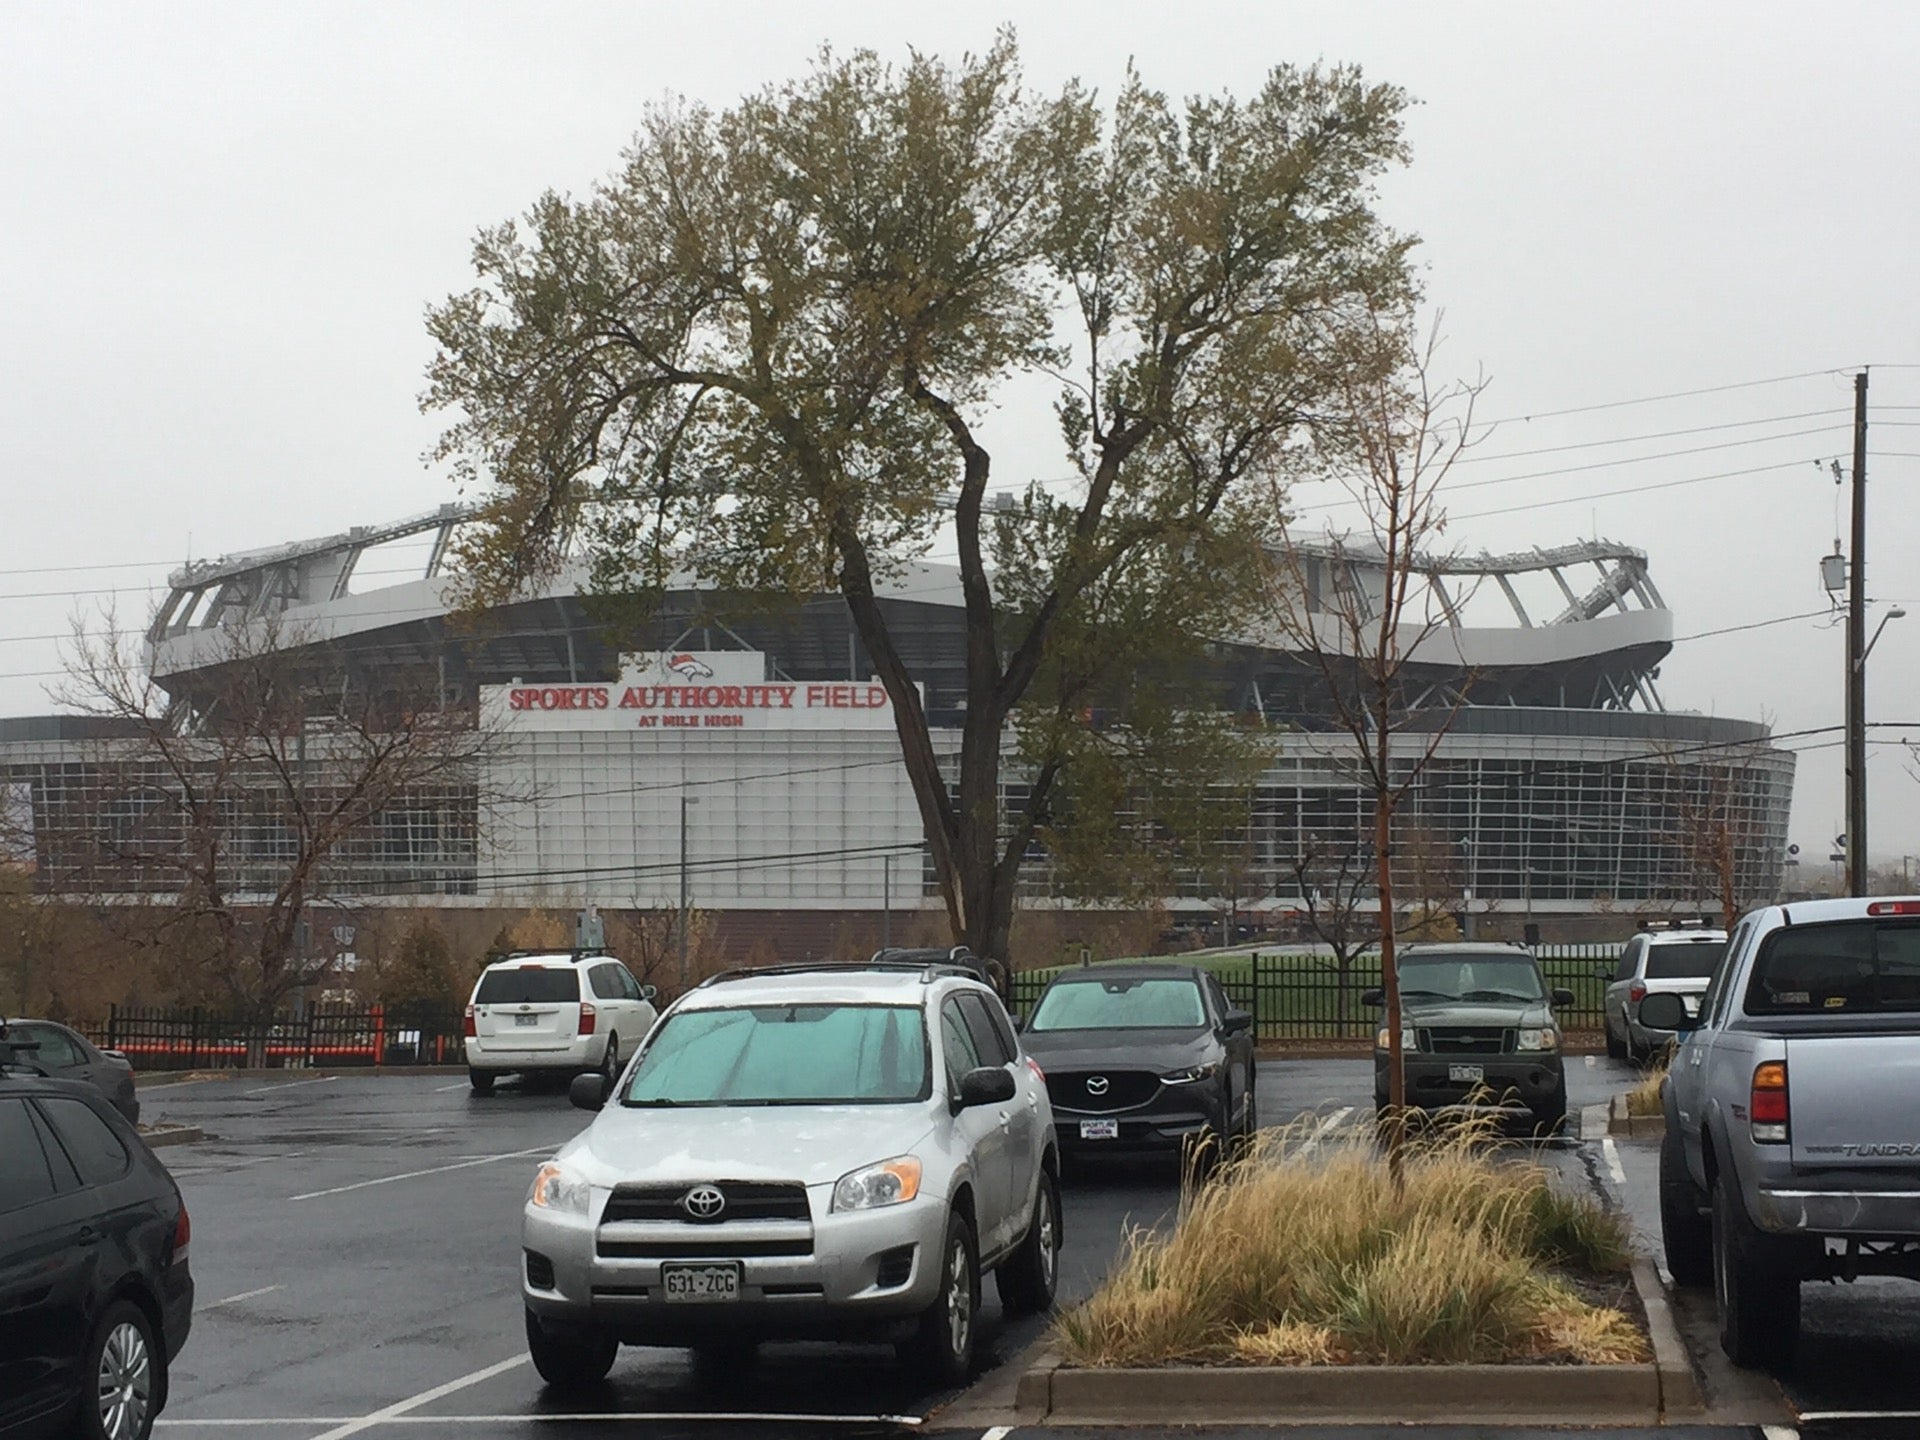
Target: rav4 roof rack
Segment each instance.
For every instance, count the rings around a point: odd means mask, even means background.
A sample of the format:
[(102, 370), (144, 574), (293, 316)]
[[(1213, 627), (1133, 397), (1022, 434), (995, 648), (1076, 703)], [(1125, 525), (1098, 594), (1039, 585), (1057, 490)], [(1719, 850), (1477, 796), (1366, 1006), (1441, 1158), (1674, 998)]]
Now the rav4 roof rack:
[(877, 957), (868, 960), (796, 962), (759, 967), (737, 967), (716, 973), (701, 980), (693, 989), (700, 989), (717, 983), (739, 979), (825, 973), (919, 973), (924, 984), (946, 974), (981, 981), (981, 974), (966, 964), (912, 959), (885, 959)]

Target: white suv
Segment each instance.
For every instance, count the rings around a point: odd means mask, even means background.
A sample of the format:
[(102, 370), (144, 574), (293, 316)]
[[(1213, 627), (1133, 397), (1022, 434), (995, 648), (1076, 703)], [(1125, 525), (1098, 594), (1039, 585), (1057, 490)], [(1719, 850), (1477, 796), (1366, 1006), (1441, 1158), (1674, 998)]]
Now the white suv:
[(654, 986), (640, 984), (619, 960), (601, 951), (516, 952), (488, 966), (477, 983), (464, 1015), (465, 1051), (473, 1093), (488, 1096), (499, 1074), (568, 1074), (598, 1071), (609, 1087), (619, 1074), (623, 1058), (637, 1049), (655, 1023)]
[(538, 1372), (555, 1388), (591, 1387), (608, 1374), (620, 1343), (694, 1348), (696, 1354), (735, 1360), (764, 1338), (889, 1340), (934, 1379), (957, 1384), (970, 1370), (982, 1276), (994, 1270), (1005, 1309), (1037, 1313), (1053, 1304), (1062, 1231), (1055, 1132), (1044, 1076), (1025, 1056), (996, 994), (968, 971), (944, 964), (884, 964), (735, 971), (699, 985), (668, 1010), (609, 1098), (591, 1076), (573, 1083), (573, 1103), (600, 1113), (537, 1172), (523, 1214), (523, 1288), (529, 1349)]

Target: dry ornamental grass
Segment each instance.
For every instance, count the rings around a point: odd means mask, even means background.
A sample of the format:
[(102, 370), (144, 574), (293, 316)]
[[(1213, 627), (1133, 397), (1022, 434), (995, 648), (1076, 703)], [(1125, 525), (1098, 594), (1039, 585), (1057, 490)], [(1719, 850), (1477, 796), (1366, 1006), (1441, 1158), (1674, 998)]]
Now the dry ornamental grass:
[(1617, 1275), (1629, 1267), (1625, 1222), (1589, 1198), (1562, 1193), (1539, 1165), (1495, 1158), (1482, 1132), (1470, 1128), (1447, 1139), (1413, 1144), (1397, 1191), (1383, 1159), (1363, 1144), (1306, 1151), (1299, 1132), (1267, 1133), (1253, 1152), (1222, 1167), (1211, 1181), (1186, 1193), (1177, 1225), (1169, 1236), (1135, 1232), (1110, 1278), (1089, 1301), (1059, 1316), (1055, 1339), (1071, 1365), (1114, 1367), (1199, 1364), (1482, 1363), (1521, 1360), (1616, 1364), (1648, 1358), (1647, 1342), (1628, 1316), (1584, 1301), (1564, 1274)]

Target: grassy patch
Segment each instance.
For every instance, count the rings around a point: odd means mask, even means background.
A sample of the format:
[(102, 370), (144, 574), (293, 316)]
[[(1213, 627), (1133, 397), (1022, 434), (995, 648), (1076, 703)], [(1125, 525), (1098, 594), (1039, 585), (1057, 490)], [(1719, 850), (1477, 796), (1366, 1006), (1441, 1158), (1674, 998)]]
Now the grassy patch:
[(1662, 1114), (1661, 1088), (1668, 1071), (1668, 1062), (1664, 1059), (1653, 1066), (1636, 1086), (1627, 1093), (1627, 1111), (1630, 1116), (1651, 1117)]
[(1372, 1147), (1356, 1145), (1302, 1153), (1302, 1132), (1267, 1134), (1255, 1152), (1224, 1167), (1211, 1182), (1185, 1194), (1178, 1224), (1168, 1236), (1135, 1233), (1107, 1282), (1090, 1300), (1058, 1317), (1055, 1338), (1072, 1365), (1147, 1366), (1170, 1363), (1308, 1364), (1493, 1362), (1528, 1359), (1593, 1363), (1646, 1358), (1646, 1342), (1627, 1316), (1587, 1304), (1558, 1274), (1563, 1271), (1616, 1275), (1629, 1263), (1624, 1222), (1589, 1199), (1558, 1192), (1541, 1166), (1495, 1159), (1478, 1133), (1415, 1145), (1398, 1190)]

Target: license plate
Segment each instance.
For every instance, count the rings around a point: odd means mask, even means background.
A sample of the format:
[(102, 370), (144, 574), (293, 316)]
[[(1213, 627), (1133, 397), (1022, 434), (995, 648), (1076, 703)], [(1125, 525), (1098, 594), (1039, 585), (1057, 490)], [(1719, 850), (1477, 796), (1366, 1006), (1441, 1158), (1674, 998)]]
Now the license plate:
[(532, 1027), (538, 1025), (539, 1017), (533, 1014), (520, 1014), (515, 1017), (516, 1026), (523, 1027)]
[(1482, 1083), (1485, 1079), (1485, 1066), (1477, 1065), (1455, 1064), (1449, 1066), (1448, 1078), (1450, 1082), (1461, 1083)]
[(736, 1301), (741, 1297), (741, 1266), (737, 1263), (715, 1264), (668, 1264), (661, 1265), (662, 1294), (666, 1301), (698, 1303)]
[(1117, 1139), (1119, 1135), (1119, 1122), (1115, 1120), (1084, 1120), (1079, 1123), (1080, 1138), (1084, 1140), (1106, 1140)]

